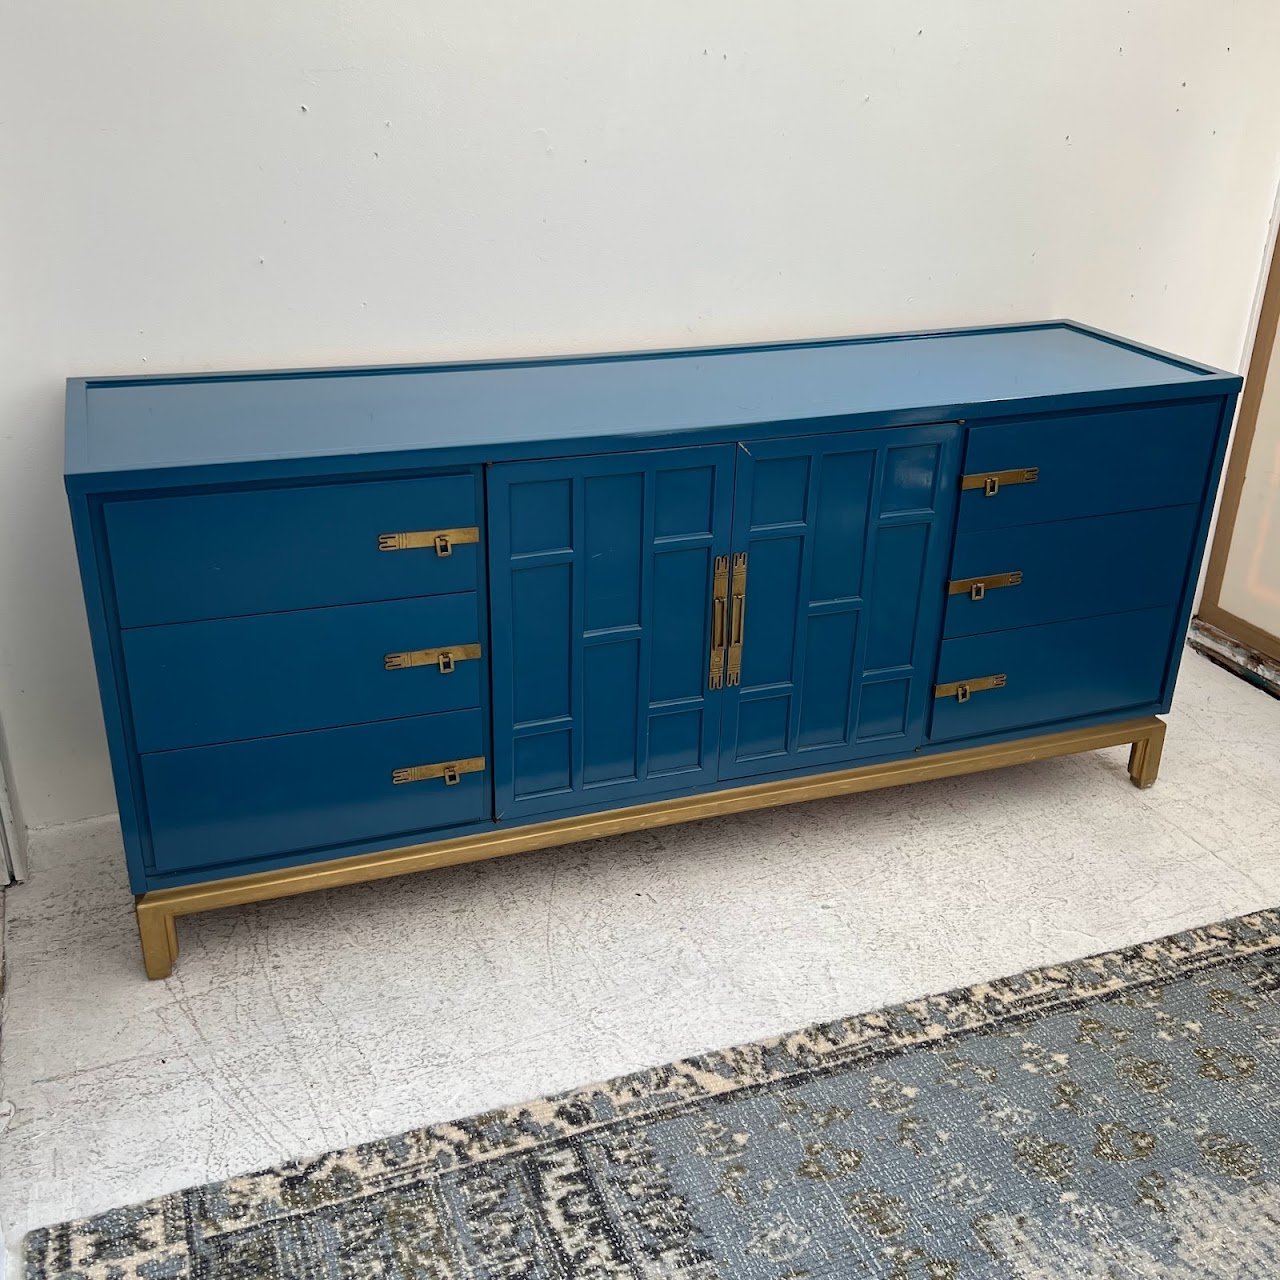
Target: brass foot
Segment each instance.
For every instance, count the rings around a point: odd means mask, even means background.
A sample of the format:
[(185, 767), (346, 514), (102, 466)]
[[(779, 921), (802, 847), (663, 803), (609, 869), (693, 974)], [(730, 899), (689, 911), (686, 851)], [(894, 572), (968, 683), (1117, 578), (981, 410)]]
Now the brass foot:
[(1134, 742), (1131, 749), (1128, 768), (1132, 783), (1141, 789), (1146, 789), (1154, 785), (1158, 775), (1167, 725), (1162, 721), (1156, 720), (1150, 734)]
[(752, 783), (724, 792), (684, 796), (608, 811), (489, 831), (477, 834), (184, 886), (158, 889), (136, 897), (135, 907), (147, 976), (155, 980), (169, 977), (179, 952), (174, 919), (181, 916), (502, 856), (762, 808), (993, 769), (1080, 752), (1133, 744), (1129, 767), (1135, 785), (1148, 788), (1156, 779), (1166, 725), (1152, 716), (1139, 719), (808, 776)]
[(136, 899), (135, 908), (145, 968), (148, 978), (155, 980), (168, 978), (178, 955), (178, 942), (174, 915), (156, 904), (147, 904), (145, 895)]

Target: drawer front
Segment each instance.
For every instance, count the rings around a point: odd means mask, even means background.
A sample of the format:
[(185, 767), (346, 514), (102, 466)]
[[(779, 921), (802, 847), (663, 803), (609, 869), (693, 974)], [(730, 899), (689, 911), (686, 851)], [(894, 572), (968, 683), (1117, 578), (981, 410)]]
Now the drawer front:
[[(472, 658), (481, 638), (476, 594), (460, 594), (143, 628), (126, 631), (122, 637), (138, 750), (153, 752), (480, 706), (483, 659)], [(442, 663), (427, 651), (442, 649), (458, 656)]]
[[(1131, 510), (1200, 503), (1211, 464), (1221, 409), (1220, 400), (1028, 420), (970, 428), (966, 451), (958, 523), (960, 532), (999, 528)], [(1035, 481), (1019, 483), (1015, 473), (1031, 469), (1038, 473)], [(996, 476), (995, 492), (989, 493), (984, 478)]]
[(477, 479), (470, 473), (378, 482), (307, 486), (108, 502), (103, 509), (120, 622), (125, 628), (473, 590), (479, 586), (477, 543), (450, 543), (450, 554), (439, 555), (434, 545), (380, 551), (381, 535), (479, 527)]
[(1148, 705), (1159, 701), (1172, 639), (1176, 608), (1166, 607), (946, 640), (942, 646), (938, 672), (938, 685), (1005, 676), (1003, 687), (975, 690), (964, 703), (955, 696), (934, 698), (931, 741), (971, 737)]
[(448, 828), (481, 820), (490, 813), (488, 777), (485, 772), (463, 772), (452, 786), (441, 777), (398, 783), (392, 780), (395, 770), (482, 757), (486, 751), (481, 713), (466, 711), (145, 756), (142, 767), (155, 870), (160, 873), (242, 864), (263, 858)]
[(1189, 505), (1021, 527), (1015, 531), (989, 530), (960, 533), (955, 542), (944, 629), (945, 637), (965, 636), (1177, 603), (1183, 592), (1199, 513), (1199, 506)]

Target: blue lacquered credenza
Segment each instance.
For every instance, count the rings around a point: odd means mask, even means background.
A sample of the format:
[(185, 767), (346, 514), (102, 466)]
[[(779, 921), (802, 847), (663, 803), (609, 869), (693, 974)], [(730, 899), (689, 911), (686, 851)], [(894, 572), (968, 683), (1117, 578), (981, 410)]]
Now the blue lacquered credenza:
[(1067, 322), (954, 332), (694, 351), (398, 368), (73, 380), (68, 384), (66, 475), (147, 974), (164, 977), (177, 957), (177, 915), (626, 831), (1127, 743), (1135, 783), (1154, 781), (1170, 700), (1240, 378)]

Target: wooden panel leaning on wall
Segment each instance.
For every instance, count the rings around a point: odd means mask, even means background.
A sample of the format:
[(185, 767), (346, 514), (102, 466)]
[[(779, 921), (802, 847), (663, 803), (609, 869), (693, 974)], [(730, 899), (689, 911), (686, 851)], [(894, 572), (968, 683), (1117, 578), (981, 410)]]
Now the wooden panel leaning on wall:
[(1273, 254), (1238, 416), (1235, 437), (1223, 482), (1220, 510), (1211, 545), (1202, 601), (1191, 634), (1192, 646), (1243, 677), (1280, 697), (1280, 255)]

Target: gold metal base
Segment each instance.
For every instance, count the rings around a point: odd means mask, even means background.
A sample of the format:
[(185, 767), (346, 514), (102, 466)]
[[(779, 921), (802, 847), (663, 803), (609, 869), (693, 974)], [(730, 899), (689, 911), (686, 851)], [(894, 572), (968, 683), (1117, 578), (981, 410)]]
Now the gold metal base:
[(1134, 785), (1146, 789), (1156, 780), (1166, 727), (1157, 717), (1147, 718), (805, 777), (778, 779), (713, 793), (694, 795), (508, 829), (502, 829), (386, 851), (145, 893), (136, 899), (136, 911), (147, 977), (158, 980), (169, 976), (179, 953), (175, 919), (180, 916), (604, 837), (751, 810), (965, 774), (1130, 743), (1129, 772)]
[(1133, 784), (1141, 789), (1151, 788), (1157, 779), (1166, 733), (1166, 724), (1153, 716), (1152, 722), (1155, 727), (1152, 733), (1135, 741), (1131, 747), (1128, 769)]

